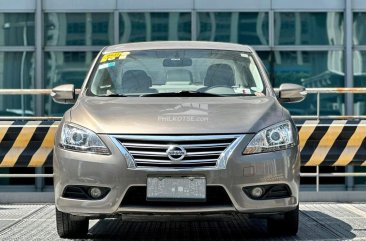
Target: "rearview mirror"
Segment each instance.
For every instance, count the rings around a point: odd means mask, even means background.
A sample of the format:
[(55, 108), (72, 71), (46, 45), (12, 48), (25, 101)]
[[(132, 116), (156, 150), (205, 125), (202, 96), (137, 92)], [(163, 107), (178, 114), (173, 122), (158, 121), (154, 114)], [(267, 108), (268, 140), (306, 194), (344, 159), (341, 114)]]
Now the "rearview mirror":
[(285, 84), (281, 84), (279, 89), (278, 96), (279, 100), (284, 103), (299, 102), (306, 98), (307, 93), (305, 87), (295, 84), (283, 83)]
[(192, 59), (188, 58), (168, 58), (163, 60), (163, 66), (166, 67), (185, 67), (192, 66)]
[(66, 85), (61, 85), (56, 87), (52, 89), (51, 96), (56, 103), (65, 104), (70, 104), (75, 103), (76, 98), (75, 97), (75, 88), (73, 84), (64, 84)]

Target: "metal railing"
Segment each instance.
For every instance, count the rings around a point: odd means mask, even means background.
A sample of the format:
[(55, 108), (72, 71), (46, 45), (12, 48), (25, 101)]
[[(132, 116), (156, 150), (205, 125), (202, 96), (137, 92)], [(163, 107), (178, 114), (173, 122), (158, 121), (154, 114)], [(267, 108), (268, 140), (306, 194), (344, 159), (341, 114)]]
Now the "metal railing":
[[(296, 115), (291, 117), (294, 119), (354, 119), (366, 119), (366, 115), (354, 115), (350, 116), (344, 115), (334, 115), (320, 116), (320, 105), (321, 101), (320, 96), (322, 94), (366, 94), (366, 88), (306, 88), (306, 92), (309, 94), (316, 94), (316, 115)], [(53, 89), (0, 89), (0, 95), (50, 95)], [(46, 119), (57, 120), (61, 120), (62, 117), (56, 117), (52, 116), (46, 117), (34, 117), (30, 116), (22, 117), (17, 116), (15, 117), (0, 117), (0, 120), (5, 119), (9, 119), (9, 118), (13, 119), (36, 120)], [(80, 93), (81, 89), (75, 89), (76, 94)], [(275, 88), (276, 93), (279, 89)]]
[[(321, 100), (320, 95), (323, 94), (366, 94), (366, 88), (306, 88), (306, 92), (309, 94), (316, 94), (316, 115), (292, 116), (293, 119), (319, 120), (322, 119), (366, 119), (366, 115), (354, 115), (350, 116), (346, 115), (334, 115), (320, 116), (320, 106)], [(366, 177), (366, 172), (353, 173), (355, 172), (333, 173), (320, 173), (319, 166), (316, 166), (316, 173), (300, 173), (300, 177), (316, 177), (316, 192), (320, 192), (320, 177)]]
[(39, 177), (44, 178), (51, 178), (55, 175), (51, 174), (0, 174), (0, 178), (35, 178)]
[(321, 116), (320, 113), (320, 105), (321, 101), (320, 96), (322, 94), (366, 94), (366, 88), (345, 88), (341, 87), (343, 88), (306, 88), (306, 92), (309, 94), (316, 94), (316, 115), (304, 115), (292, 116), (293, 119), (366, 119), (366, 115), (360, 115), (356, 116), (354, 115), (350, 116), (344, 115), (333, 115)]
[[(336, 115), (320, 116), (320, 94), (366, 94), (366, 88), (307, 88), (306, 90), (308, 94), (316, 94), (316, 115), (307, 115), (299, 116), (301, 115), (292, 116), (293, 119), (304, 119), (308, 120), (313, 119), (366, 119), (366, 115), (358, 116)], [(320, 177), (366, 177), (366, 173), (362, 172), (356, 173), (349, 172), (341, 173), (320, 173), (319, 166), (316, 166), (316, 173), (300, 173), (301, 177), (316, 177), (316, 191), (319, 192), (320, 186)], [(52, 91), (52, 89), (0, 89), (0, 95), (49, 95)], [(53, 174), (0, 174), (0, 178), (32, 178), (41, 177), (46, 178), (53, 177)], [(61, 120), (61, 117), (18, 117), (0, 117), (0, 120), (18, 119), (27, 120), (39, 120), (46, 119), (57, 120)], [(80, 89), (75, 89), (76, 93), (80, 93)], [(279, 89), (275, 89), (276, 93)]]
[[(0, 95), (49, 95), (52, 93), (52, 89), (0, 89)], [(76, 94), (80, 93), (81, 89), (75, 89)]]

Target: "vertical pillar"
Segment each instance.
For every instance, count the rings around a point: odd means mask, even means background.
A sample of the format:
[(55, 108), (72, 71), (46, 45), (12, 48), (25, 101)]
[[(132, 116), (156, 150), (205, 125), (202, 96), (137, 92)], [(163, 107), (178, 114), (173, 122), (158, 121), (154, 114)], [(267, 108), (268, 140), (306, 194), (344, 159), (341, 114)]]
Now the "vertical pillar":
[[(93, 32), (92, 27), (93, 22), (92, 21), (92, 13), (88, 12), (87, 11), (85, 18), (85, 24), (86, 22), (85, 30), (85, 34), (86, 46), (91, 46), (92, 44), (92, 36)], [(85, 60), (84, 64), (87, 65), (87, 64), (92, 62), (93, 58), (93, 55), (91, 51), (89, 51), (85, 53)]]
[(270, 9), (268, 13), (268, 21), (269, 31), (268, 29), (269, 35), (269, 39), (268, 43), (270, 48), (269, 59), (269, 78), (272, 85), (273, 86), (275, 87), (275, 80), (274, 67), (276, 60), (275, 56), (276, 54), (274, 50), (275, 41), (275, 25), (274, 21), (275, 21), (274, 11), (272, 5), (272, 0)]
[[(43, 51), (42, 47), (43, 39), (43, 27), (42, 4), (42, 0), (36, 0), (35, 25), (35, 89), (43, 88), (43, 59)], [(42, 95), (36, 95), (35, 100), (35, 116), (44, 116), (44, 101)], [(44, 178), (37, 177), (35, 181), (35, 187), (37, 191), (42, 191), (44, 184)], [(35, 173), (37, 174), (41, 174), (44, 172), (44, 168), (36, 168)]]
[[(43, 88), (43, 52), (42, 48), (43, 40), (43, 27), (42, 4), (42, 0), (36, 0), (35, 26), (35, 88)], [(44, 111), (43, 98), (41, 95), (37, 95), (36, 98), (36, 108), (35, 115), (40, 116), (44, 115)]]
[[(345, 29), (345, 35), (344, 33), (345, 39), (344, 38), (345, 46), (345, 54), (344, 52), (345, 60), (345, 87), (353, 87), (353, 60), (352, 41), (353, 33), (352, 28), (353, 24), (352, 1), (353, 0), (345, 0), (345, 11), (344, 15), (345, 23), (344, 25)], [(346, 94), (345, 101), (346, 111), (345, 115), (353, 115), (353, 95), (351, 94)]]
[(117, 8), (117, 5), (116, 8), (113, 13), (114, 15), (114, 26), (113, 24), (114, 28), (114, 44), (118, 44), (120, 43), (119, 28), (119, 12)]
[[(353, 76), (353, 53), (352, 49), (353, 29), (352, 30), (353, 23), (353, 19), (352, 4), (353, 0), (345, 0), (345, 8), (344, 17), (345, 25), (344, 23), (345, 32), (344, 37), (345, 35), (344, 43), (345, 41), (345, 50), (344, 54), (345, 58), (345, 87), (354, 87)], [(346, 115), (353, 115), (354, 113), (353, 94), (346, 94), (345, 99), (345, 107)], [(346, 190), (352, 190), (354, 185), (354, 177), (346, 177)], [(353, 167), (347, 165), (346, 172), (353, 172)]]
[(235, 43), (237, 43), (239, 38), (239, 13), (237, 12), (233, 12), (231, 13), (230, 30), (230, 42)]
[(194, 6), (191, 12), (191, 39), (192, 41), (196, 41), (197, 39), (197, 12), (194, 8)]

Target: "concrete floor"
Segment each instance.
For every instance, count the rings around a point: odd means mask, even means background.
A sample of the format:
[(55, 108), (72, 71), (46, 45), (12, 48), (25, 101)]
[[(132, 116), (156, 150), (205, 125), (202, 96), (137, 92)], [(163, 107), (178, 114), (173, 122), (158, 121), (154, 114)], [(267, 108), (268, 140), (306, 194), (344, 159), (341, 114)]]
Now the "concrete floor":
[[(262, 220), (249, 220), (245, 216), (237, 215), (184, 216), (124, 216), (120, 219), (114, 219), (94, 220), (90, 221), (89, 228), (88, 240), (96, 240), (167, 241), (180, 240), (188, 241), (229, 240), (233, 241), (238, 240), (366, 240), (366, 203), (351, 204), (347, 203), (300, 203), (300, 228), (297, 236), (291, 237), (275, 237), (266, 232), (266, 223)], [(0, 205), (0, 240), (61, 240), (58, 236), (56, 230), (54, 205), (36, 204), (31, 205)]]

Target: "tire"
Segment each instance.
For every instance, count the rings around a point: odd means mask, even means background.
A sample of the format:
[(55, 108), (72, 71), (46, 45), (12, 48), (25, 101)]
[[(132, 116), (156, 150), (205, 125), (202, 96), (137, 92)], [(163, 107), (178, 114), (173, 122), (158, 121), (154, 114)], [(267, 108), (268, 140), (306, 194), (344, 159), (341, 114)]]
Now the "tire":
[(294, 210), (284, 213), (283, 218), (281, 219), (268, 218), (267, 221), (267, 228), (270, 233), (281, 235), (292, 236), (296, 235), (298, 231), (299, 221), (299, 206), (297, 206)]
[(56, 207), (56, 223), (58, 235), (62, 238), (82, 238), (86, 236), (88, 231), (89, 222), (88, 218), (76, 216), (66, 213), (59, 211)]

